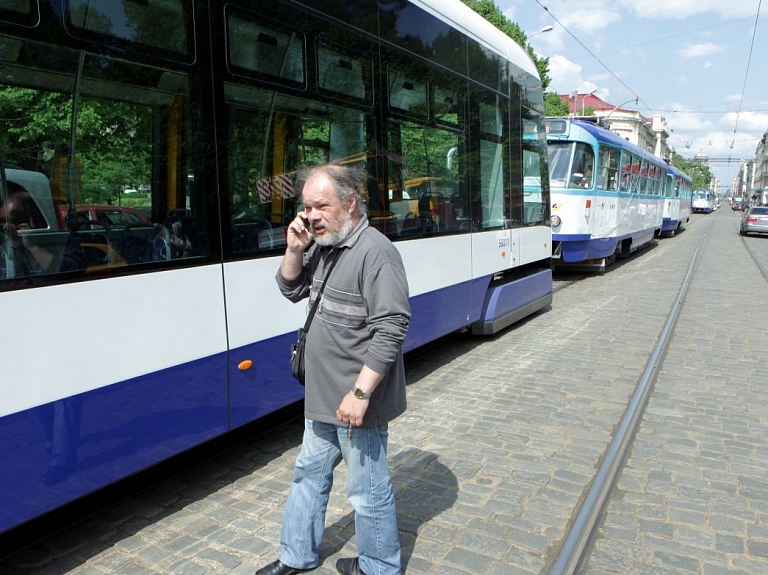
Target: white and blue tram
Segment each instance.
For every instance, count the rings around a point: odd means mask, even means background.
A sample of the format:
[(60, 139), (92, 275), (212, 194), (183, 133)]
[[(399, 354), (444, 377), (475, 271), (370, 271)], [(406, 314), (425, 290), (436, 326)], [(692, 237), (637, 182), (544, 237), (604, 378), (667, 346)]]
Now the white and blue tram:
[(692, 200), (692, 179), (679, 169), (673, 166), (668, 166), (664, 205), (663, 220), (661, 234), (672, 235), (683, 230), (690, 219)]
[(547, 130), (553, 239), (553, 265), (557, 267), (571, 264), (603, 266), (618, 256), (624, 256), (651, 241), (656, 233), (661, 230), (663, 219), (664, 188), (667, 175), (667, 164), (661, 159), (592, 122), (565, 118), (551, 118), (546, 121)]
[(552, 302), (551, 237), (542, 90), (535, 65), (519, 46), (457, 0), (324, 2), (319, 0), (277, 1), (262, 5), (248, 0), (144, 0), (140, 2), (42, 0), (0, 4), (0, 51), (4, 71), (0, 84), (0, 148), (4, 170), (0, 190), (0, 305), (5, 329), (0, 389), (0, 538), (48, 512), (303, 400), (303, 388), (291, 378), (287, 353), (307, 310), (280, 297), (274, 279), (285, 245), (285, 227), (298, 209), (293, 175), (297, 165), (334, 161), (360, 165), (370, 174), (366, 194), (369, 221), (397, 243), (409, 275), (413, 316), (406, 346), (408, 351), (458, 329), (491, 334)]
[(705, 213), (707, 214), (713, 212), (717, 206), (717, 199), (713, 191), (707, 190), (697, 190), (692, 193), (692, 213)]

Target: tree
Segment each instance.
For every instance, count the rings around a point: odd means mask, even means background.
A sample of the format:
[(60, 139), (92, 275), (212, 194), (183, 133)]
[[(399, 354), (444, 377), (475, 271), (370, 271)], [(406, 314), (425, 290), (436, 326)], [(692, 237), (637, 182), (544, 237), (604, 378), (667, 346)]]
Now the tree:
[(689, 159), (676, 154), (673, 161), (673, 165), (688, 175), (692, 178), (692, 189), (709, 189), (710, 182), (712, 178), (711, 172), (709, 166), (694, 159)]
[(567, 116), (570, 111), (569, 103), (561, 98), (559, 94), (552, 92), (544, 94), (544, 99), (545, 115), (549, 117), (558, 117)]
[[(76, 155), (82, 163), (82, 179), (86, 183), (82, 199), (88, 201), (108, 201), (119, 193), (121, 186), (143, 184), (151, 182), (152, 112), (149, 107), (122, 102), (83, 97), (80, 101), (77, 126)], [(7, 86), (0, 89), (0, 115), (4, 120), (0, 124), (0, 144), (5, 162), (25, 169), (48, 172), (55, 154), (68, 154), (71, 142), (72, 98), (70, 94)]]
[(523, 48), (533, 61), (539, 73), (542, 84), (542, 89), (545, 91), (551, 82), (549, 75), (549, 59), (537, 56), (528, 42), (528, 37), (517, 24), (510, 21), (499, 9), (493, 0), (462, 0), (465, 4), (476, 12), (511, 38)]

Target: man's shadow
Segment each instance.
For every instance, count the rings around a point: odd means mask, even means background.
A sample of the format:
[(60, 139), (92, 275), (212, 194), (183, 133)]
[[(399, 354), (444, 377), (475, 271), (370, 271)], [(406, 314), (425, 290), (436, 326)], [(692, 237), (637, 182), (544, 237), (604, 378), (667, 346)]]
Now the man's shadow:
[[(432, 519), (453, 506), (458, 496), (458, 481), (452, 471), (438, 460), (438, 454), (410, 448), (393, 455), (390, 460), (390, 465), (397, 506), (397, 515), (401, 544), (402, 571), (405, 572), (414, 550), (416, 540), (423, 527)], [(320, 554), (321, 558), (328, 558), (339, 552), (354, 535), (354, 512), (350, 512), (326, 527)]]

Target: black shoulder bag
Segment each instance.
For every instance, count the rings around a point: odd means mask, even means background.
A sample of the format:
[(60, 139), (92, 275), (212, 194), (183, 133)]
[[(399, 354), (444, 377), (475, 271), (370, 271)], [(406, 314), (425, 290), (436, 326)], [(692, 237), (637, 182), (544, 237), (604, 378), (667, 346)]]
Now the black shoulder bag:
[(341, 250), (338, 250), (326, 274), (323, 282), (309, 313), (306, 321), (303, 327), (298, 330), (298, 343), (291, 345), (291, 355), (290, 360), (293, 377), (298, 380), (301, 385), (305, 385), (305, 346), (306, 334), (312, 321), (331, 273), (340, 256)]

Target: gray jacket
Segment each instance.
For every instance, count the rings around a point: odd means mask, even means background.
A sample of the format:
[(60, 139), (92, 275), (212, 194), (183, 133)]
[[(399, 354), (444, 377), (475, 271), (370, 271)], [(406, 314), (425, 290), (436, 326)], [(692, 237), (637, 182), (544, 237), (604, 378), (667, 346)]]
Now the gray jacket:
[(340, 425), (335, 414), (343, 398), (352, 388), (363, 365), (385, 376), (372, 395), (362, 427), (374, 427), (392, 420), (406, 410), (405, 378), (402, 348), (410, 320), (409, 294), (405, 270), (398, 250), (383, 234), (370, 226), (365, 215), (347, 239), (335, 248), (327, 248), (312, 244), (305, 254), (303, 271), (298, 278), (288, 281), (278, 272), (276, 279), (282, 294), (294, 303), (310, 296), (309, 308), (321, 286), (336, 250), (340, 252), (307, 335), (305, 355), (306, 377), (305, 418)]

